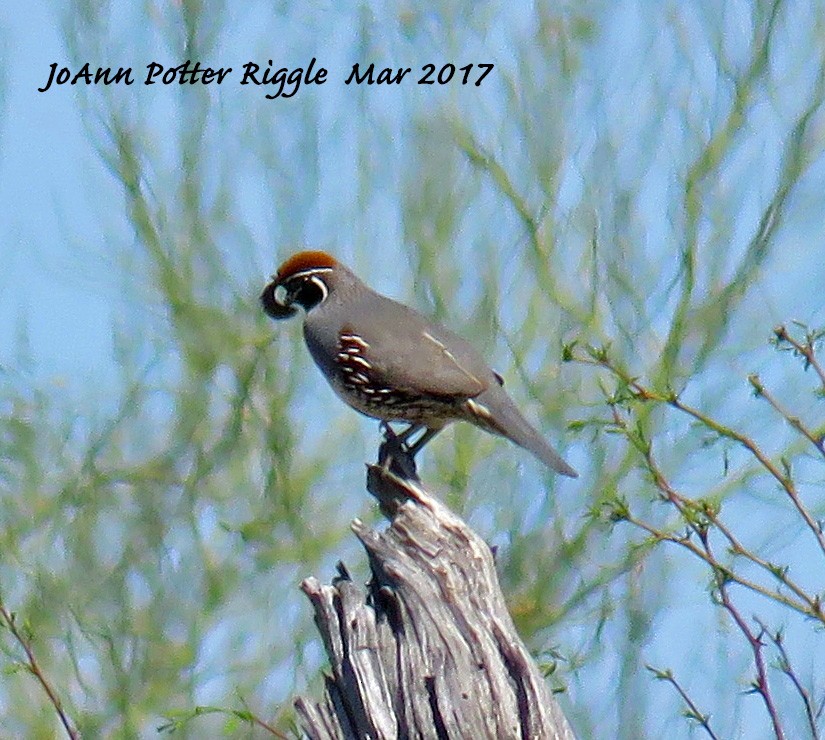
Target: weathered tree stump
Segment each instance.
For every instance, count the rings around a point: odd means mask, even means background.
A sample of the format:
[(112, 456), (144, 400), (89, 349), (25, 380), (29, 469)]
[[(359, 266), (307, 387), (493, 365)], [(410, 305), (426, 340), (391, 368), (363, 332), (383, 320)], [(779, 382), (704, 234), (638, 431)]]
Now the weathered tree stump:
[(573, 732), (515, 629), (497, 580), (493, 556), (487, 544), (453, 513), (423, 490), (419, 482), (400, 478), (382, 466), (368, 466), (368, 487), (392, 522), (386, 530), (377, 533), (356, 519), (351, 526), (369, 555), (373, 578), (365, 591), (352, 582), (342, 564), (331, 586), (322, 586), (316, 578), (307, 578), (301, 586), (314, 606), (316, 622), (332, 667), (321, 702), (299, 697), (294, 704), (304, 730), (311, 739), (457, 738), (574, 739)]

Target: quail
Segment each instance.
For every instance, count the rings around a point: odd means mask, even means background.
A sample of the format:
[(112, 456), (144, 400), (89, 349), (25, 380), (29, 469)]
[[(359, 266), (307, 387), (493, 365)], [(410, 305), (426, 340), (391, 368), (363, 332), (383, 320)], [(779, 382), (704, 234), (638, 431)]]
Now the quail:
[[(532, 453), (549, 468), (563, 475), (577, 478), (577, 472), (560, 457), (522, 415), (503, 387), (503, 380), (466, 340), (413, 310), (374, 291), (329, 254), (321, 251), (303, 251), (284, 261), (261, 295), (263, 310), (274, 319), (287, 319), (304, 310), (303, 334), (312, 357), (338, 396), (355, 410), (384, 422), (385, 435), (412, 460), (418, 451), (449, 423), (461, 420), (508, 439)], [(408, 426), (396, 436), (386, 422), (405, 422)], [(424, 431), (413, 443), (414, 436)]]

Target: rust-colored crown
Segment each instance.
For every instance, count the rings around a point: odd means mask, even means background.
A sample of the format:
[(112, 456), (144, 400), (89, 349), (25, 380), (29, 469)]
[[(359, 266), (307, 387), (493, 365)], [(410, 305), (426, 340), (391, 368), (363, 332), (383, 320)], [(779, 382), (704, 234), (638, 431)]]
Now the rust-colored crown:
[(294, 255), (288, 259), (278, 268), (277, 275), (278, 281), (283, 280), (297, 273), (315, 268), (333, 268), (339, 263), (330, 255), (322, 251), (303, 251)]

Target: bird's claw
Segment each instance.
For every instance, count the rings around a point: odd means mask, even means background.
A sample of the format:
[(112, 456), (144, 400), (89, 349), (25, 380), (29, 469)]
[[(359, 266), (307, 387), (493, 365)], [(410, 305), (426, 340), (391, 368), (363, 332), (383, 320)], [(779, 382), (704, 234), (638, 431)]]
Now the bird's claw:
[(397, 438), (397, 436), (395, 432), (389, 424), (389, 423), (385, 421), (381, 421), (379, 425), (379, 429), (384, 439), (386, 443)]
[(407, 480), (418, 480), (417, 469), (414, 459), (406, 443), (399, 440), (398, 436), (386, 422), (382, 422), (380, 427), (385, 441), (380, 445), (378, 455), (378, 463), (385, 470)]

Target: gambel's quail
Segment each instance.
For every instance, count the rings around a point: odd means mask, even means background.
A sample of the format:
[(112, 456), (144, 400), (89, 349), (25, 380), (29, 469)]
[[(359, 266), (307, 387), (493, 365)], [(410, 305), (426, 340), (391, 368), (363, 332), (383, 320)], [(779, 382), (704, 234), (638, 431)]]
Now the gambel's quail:
[[(502, 377), (489, 368), (477, 351), (461, 337), (403, 305), (373, 291), (344, 266), (324, 251), (303, 251), (286, 260), (260, 296), (264, 311), (275, 320), (293, 317), (301, 307), (305, 312), (303, 332), (310, 354), (339, 397), (356, 410), (368, 416), (388, 422), (405, 422), (410, 425), (396, 436), (386, 425), (388, 439), (412, 461), (413, 456), (448, 423), (462, 419), (494, 434), (505, 437), (534, 454), (543, 463), (560, 474), (576, 478), (577, 472), (565, 462), (524, 418), (503, 387)], [(423, 433), (414, 443), (411, 438), (423, 429)]]

